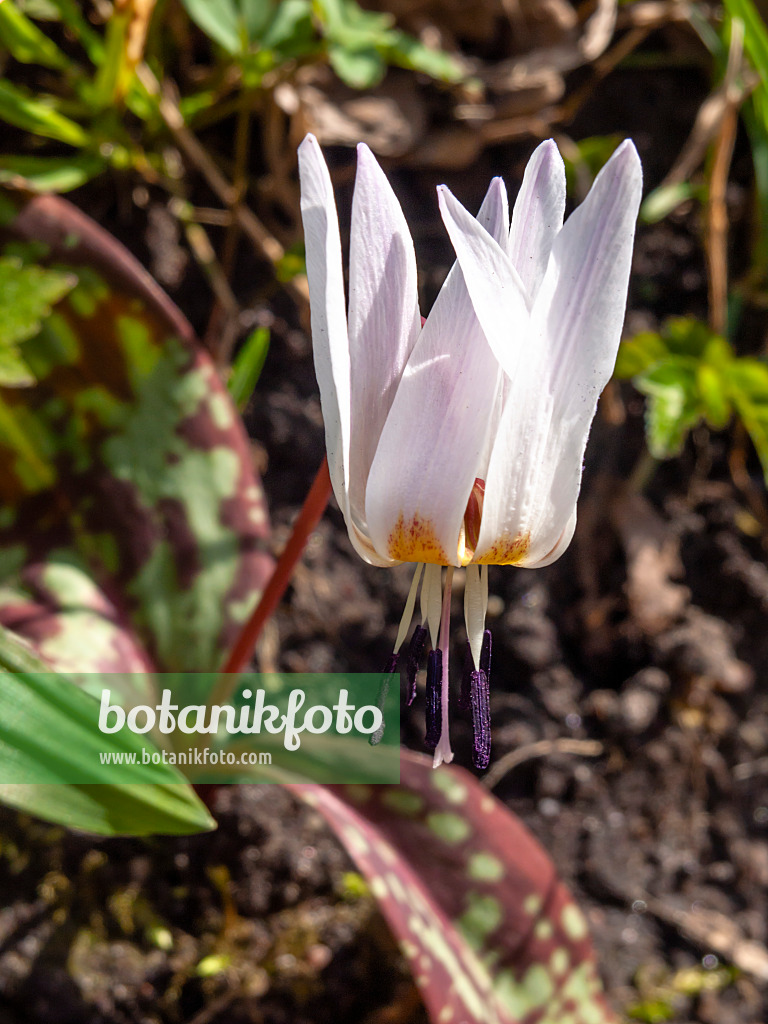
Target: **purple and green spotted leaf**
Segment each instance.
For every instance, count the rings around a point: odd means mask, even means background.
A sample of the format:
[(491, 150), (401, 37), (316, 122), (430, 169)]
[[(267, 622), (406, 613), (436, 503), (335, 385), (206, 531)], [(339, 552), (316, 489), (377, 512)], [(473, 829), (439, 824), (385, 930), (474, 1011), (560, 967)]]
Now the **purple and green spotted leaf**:
[(585, 918), (558, 877), (548, 856), (521, 823), (468, 773), (453, 766), (432, 770), (430, 759), (404, 750), (399, 786), (292, 786), (293, 791), (321, 813), (341, 839), (365, 877), (410, 964), (434, 1024), (617, 1024), (603, 994)]
[(126, 250), (80, 211), (58, 197), (42, 196), (25, 201), (3, 230), (4, 251), (17, 259), (29, 256), (77, 278), (77, 285), (57, 303), (37, 334), (24, 343), (24, 356), (36, 383), (24, 390), (0, 388), (0, 622), (29, 640), (44, 660), (60, 671), (210, 671), (218, 668), (258, 598), (272, 564), (262, 549), (269, 528), (265, 503), (237, 412), (185, 318)]

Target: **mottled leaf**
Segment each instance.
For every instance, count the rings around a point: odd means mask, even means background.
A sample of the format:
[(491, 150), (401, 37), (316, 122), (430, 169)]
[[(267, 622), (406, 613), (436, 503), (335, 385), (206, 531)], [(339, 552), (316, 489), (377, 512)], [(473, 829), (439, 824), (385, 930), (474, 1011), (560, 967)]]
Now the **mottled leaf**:
[(400, 786), (291, 786), (293, 791), (325, 816), (367, 879), (411, 967), (433, 1021), (442, 1024), (611, 1024), (617, 1021), (602, 992), (584, 916), (558, 878), (546, 853), (514, 816), (467, 772), (447, 765), (433, 771), (430, 758), (403, 751)]
[(0, 350), (25, 340), (37, 332), (44, 317), (50, 313), (51, 307), (75, 285), (76, 279), (73, 275), (35, 266), (23, 266), (18, 258), (0, 258), (0, 308), (3, 312), (0, 324)]
[(240, 420), (211, 363), (182, 315), (126, 250), (88, 218), (59, 197), (43, 196), (28, 200), (10, 226), (15, 254), (25, 253), (19, 242), (45, 244), (48, 261), (77, 275), (78, 284), (24, 347), (24, 356), (38, 383), (25, 391), (0, 390), (0, 621), (32, 641), (39, 654), (58, 669), (80, 671), (205, 671), (217, 669), (259, 595), (271, 563), (261, 549), (268, 527), (263, 497)]

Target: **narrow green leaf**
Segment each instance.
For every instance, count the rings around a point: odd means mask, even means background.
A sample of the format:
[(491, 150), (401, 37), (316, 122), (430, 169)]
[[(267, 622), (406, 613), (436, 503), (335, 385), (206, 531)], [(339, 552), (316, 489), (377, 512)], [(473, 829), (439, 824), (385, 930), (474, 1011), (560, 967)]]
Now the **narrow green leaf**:
[(643, 223), (650, 224), (657, 223), (665, 218), (684, 202), (692, 198), (695, 194), (695, 190), (692, 184), (688, 182), (681, 182), (657, 188), (650, 193), (643, 202), (640, 211), (640, 219)]
[(36, 135), (57, 140), (79, 148), (85, 146), (88, 141), (87, 133), (80, 125), (61, 114), (52, 105), (52, 101), (43, 101), (2, 78), (0, 82), (0, 120), (4, 120), (8, 123)]
[(768, 30), (760, 14), (752, 0), (725, 0), (725, 7), (732, 18), (740, 18), (744, 25), (744, 45), (745, 49), (760, 75), (763, 83), (768, 82)]
[(4, 0), (0, 4), (0, 44), (6, 47), (15, 59), (23, 63), (38, 64), (56, 70), (64, 70), (70, 67), (70, 61), (51, 39), (38, 29), (36, 25), (23, 13), (18, 8), (13, 0)]
[(241, 412), (250, 398), (262, 371), (268, 352), (270, 341), (270, 333), (268, 328), (260, 327), (253, 331), (245, 341), (233, 363), (232, 371), (228, 383), (228, 388), (230, 395)]
[(79, 187), (102, 172), (106, 166), (106, 161), (98, 155), (87, 153), (76, 153), (68, 157), (44, 157), (20, 155), (16, 156), (0, 156), (0, 182), (6, 182), (22, 177), (28, 187), (35, 192), (67, 192)]
[[(68, 785), (56, 781), (80, 772), (92, 775), (94, 764), (99, 765), (99, 751), (140, 752), (142, 748), (156, 749), (126, 728), (108, 736), (98, 730), (99, 703), (61, 676), (53, 676), (28, 648), (10, 631), (0, 628), (0, 685), (4, 699), (0, 721), (0, 801), (58, 823), (102, 834), (128, 833), (138, 835), (156, 833), (181, 834), (210, 830), (215, 824), (202, 803), (174, 767), (153, 764), (149, 770), (135, 765), (136, 783), (113, 785), (103, 783)], [(32, 784), (15, 781), (26, 775), (34, 780), (49, 775), (49, 783)]]

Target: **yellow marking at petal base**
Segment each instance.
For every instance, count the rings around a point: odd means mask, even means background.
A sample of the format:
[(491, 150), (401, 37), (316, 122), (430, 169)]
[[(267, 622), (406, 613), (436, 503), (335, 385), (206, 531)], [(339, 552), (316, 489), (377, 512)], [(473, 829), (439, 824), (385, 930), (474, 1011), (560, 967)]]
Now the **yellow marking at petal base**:
[(478, 564), (518, 564), (526, 555), (530, 549), (531, 541), (530, 533), (511, 537), (505, 533), (490, 546), (481, 557), (475, 557), (474, 562)]
[(407, 522), (401, 512), (388, 540), (387, 549), (389, 557), (402, 561), (428, 563), (444, 565), (453, 564), (446, 554), (437, 536), (431, 520), (416, 513)]

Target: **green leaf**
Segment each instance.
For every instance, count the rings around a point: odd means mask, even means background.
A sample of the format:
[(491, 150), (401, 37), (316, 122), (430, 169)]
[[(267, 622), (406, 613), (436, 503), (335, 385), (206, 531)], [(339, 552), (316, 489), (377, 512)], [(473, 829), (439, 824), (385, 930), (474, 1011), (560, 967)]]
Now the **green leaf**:
[(734, 361), (726, 370), (726, 376), (730, 397), (742, 422), (754, 445), (761, 463), (765, 480), (768, 485), (768, 365), (757, 359), (743, 358)]
[(695, 368), (689, 361), (681, 359), (670, 359), (640, 375), (635, 382), (639, 390), (648, 396), (649, 400), (646, 413), (646, 432), (649, 449), (654, 458), (663, 459), (679, 454), (688, 431), (701, 417), (697, 398)]
[(386, 68), (384, 60), (375, 48), (352, 50), (344, 46), (329, 42), (328, 49), (328, 55), (331, 66), (340, 79), (352, 88), (365, 89), (373, 87), (383, 78)]
[(34, 376), (25, 362), (21, 354), (16, 347), (12, 346), (4, 348), (0, 344), (0, 387), (25, 387), (34, 384), (35, 380)]
[(441, 50), (437, 50), (427, 46), (419, 40), (405, 33), (399, 31), (392, 34), (395, 38), (385, 53), (390, 63), (428, 75), (436, 80), (452, 83), (463, 81), (467, 76), (459, 62), (451, 55)]
[(391, 30), (394, 20), (390, 14), (365, 11), (353, 0), (315, 0), (314, 9), (322, 24), (325, 37), (339, 46), (353, 51), (358, 50), (391, 45), (395, 38)]
[(260, 327), (253, 331), (244, 342), (234, 361), (231, 374), (228, 383), (228, 390), (234, 402), (240, 410), (244, 409), (252, 394), (262, 371), (268, 352), (270, 341), (270, 333), (268, 328)]
[[(0, 717), (0, 800), (25, 811), (73, 827), (104, 834), (129, 833), (139, 835), (155, 833), (180, 834), (210, 830), (216, 824), (192, 789), (175, 769), (165, 765), (133, 766), (136, 783), (113, 785), (102, 782), (64, 785), (65, 780), (79, 774), (99, 776), (99, 752), (124, 752), (141, 754), (141, 749), (157, 750), (126, 727), (115, 734), (103, 734), (98, 730), (99, 703), (63, 677), (54, 676), (11, 631), (0, 628), (0, 685), (3, 695), (3, 713)], [(11, 781), (21, 778), (48, 780), (34, 783)]]
[(0, 119), (10, 124), (36, 135), (57, 140), (79, 148), (86, 146), (88, 139), (87, 133), (80, 125), (61, 114), (55, 108), (53, 99), (42, 100), (14, 85), (5, 79), (0, 79)]
[(182, 0), (182, 4), (190, 17), (207, 36), (216, 42), (232, 56), (242, 52), (242, 36), (243, 24), (238, 5), (234, 0)]
[(102, 172), (107, 165), (102, 157), (88, 153), (75, 153), (68, 157), (10, 156), (0, 156), (0, 182), (6, 182), (23, 177), (27, 187), (38, 192), (67, 192), (79, 187)]
[(696, 191), (690, 182), (681, 182), (657, 188), (646, 197), (642, 204), (640, 212), (640, 219), (643, 223), (652, 224), (661, 221), (683, 203), (694, 197)]
[(740, 18), (744, 25), (744, 46), (746, 51), (759, 73), (763, 83), (768, 82), (768, 30), (760, 14), (752, 0), (725, 0), (725, 7), (732, 18)]
[(259, 35), (253, 34), (251, 38), (257, 40), (263, 48), (276, 50), (285, 56), (300, 56), (310, 52), (315, 46), (316, 35), (311, 17), (312, 7), (311, 0), (283, 0), (277, 6), (272, 19)]
[(4, 310), (0, 324), (0, 352), (33, 336), (39, 329), (44, 318), (50, 314), (51, 308), (77, 284), (74, 275), (35, 266), (23, 266), (20, 260), (13, 258), (0, 258), (0, 309)]
[(70, 66), (70, 61), (51, 39), (42, 32), (37, 27), (18, 7), (13, 0), (4, 0), (0, 5), (0, 44), (6, 47), (15, 59), (23, 63), (38, 64), (56, 70), (67, 70)]
[(691, 357), (695, 359), (704, 358), (705, 353), (713, 338), (717, 337), (707, 324), (692, 318), (680, 317), (671, 317), (664, 323), (663, 337), (670, 353)]
[(348, 850), (410, 962), (430, 1019), (480, 1024), (619, 1024), (602, 991), (585, 918), (556, 874), (549, 857), (520, 822), (469, 773), (449, 765), (433, 771), (430, 759), (402, 750), (400, 786), (291, 785), (292, 791), (324, 816)]
[(614, 371), (614, 376), (618, 379), (630, 379), (656, 363), (668, 354), (668, 349), (660, 334), (653, 332), (641, 332), (631, 338), (623, 341), (620, 346)]
[(715, 367), (703, 362), (696, 369), (696, 385), (704, 416), (710, 426), (716, 430), (723, 429), (728, 423), (731, 417), (732, 409), (726, 390), (726, 383), (722, 375)]

